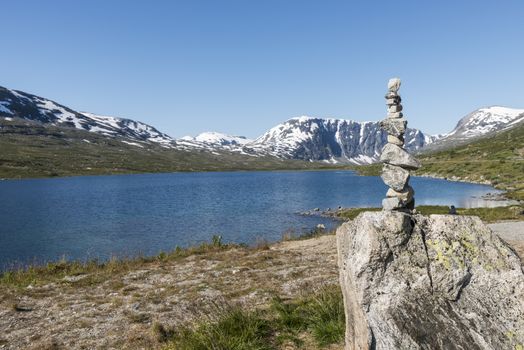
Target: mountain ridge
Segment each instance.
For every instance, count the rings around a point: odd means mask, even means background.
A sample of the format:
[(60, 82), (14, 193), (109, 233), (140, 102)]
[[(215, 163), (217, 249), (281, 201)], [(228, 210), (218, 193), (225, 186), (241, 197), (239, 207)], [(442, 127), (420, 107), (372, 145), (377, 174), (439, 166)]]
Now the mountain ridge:
[[(129, 146), (138, 148), (159, 147), (174, 150), (205, 153), (211, 156), (221, 156), (228, 153), (251, 157), (272, 157), (282, 160), (296, 160), (334, 164), (368, 164), (376, 162), (386, 141), (386, 133), (381, 129), (378, 121), (368, 121), (360, 122), (349, 119), (333, 118), (323, 118), (304, 116), (291, 118), (271, 128), (264, 134), (253, 140), (240, 136), (232, 136), (222, 133), (210, 131), (201, 133), (195, 137), (189, 136), (176, 139), (158, 130), (152, 126), (135, 120), (86, 112), (79, 112), (51, 100), (21, 91), (0, 87), (0, 117), (7, 121), (18, 118), (22, 120), (35, 122), (45, 126), (72, 128), (116, 139)], [(460, 119), (456, 126), (451, 132), (441, 135), (428, 135), (417, 129), (407, 128), (405, 148), (413, 152), (423, 152), (447, 147), (451, 147), (507, 129), (524, 122), (524, 110), (495, 106), (479, 108)]]
[[(387, 141), (387, 134), (381, 129), (379, 121), (369, 121), (361, 122), (348, 119), (324, 118), (302, 116), (300, 117), (292, 118), (272, 128), (261, 136), (245, 146), (255, 151), (263, 151), (281, 158), (306, 160), (311, 161), (322, 161), (330, 163), (366, 164), (377, 161), (381, 150)], [(414, 150), (421, 148), (426, 144), (434, 141), (434, 137), (425, 135), (418, 129), (408, 129), (406, 136), (407, 149)]]

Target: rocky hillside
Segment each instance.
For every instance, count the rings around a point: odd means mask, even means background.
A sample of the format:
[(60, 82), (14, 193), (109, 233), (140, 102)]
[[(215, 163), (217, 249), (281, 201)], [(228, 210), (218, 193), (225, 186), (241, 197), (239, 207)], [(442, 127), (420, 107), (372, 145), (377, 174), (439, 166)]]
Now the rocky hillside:
[[(299, 159), (311, 161), (321, 161), (333, 163), (369, 164), (377, 161), (381, 151), (387, 140), (387, 135), (380, 127), (379, 122), (359, 122), (350, 120), (314, 118), (304, 116), (297, 118), (293, 118), (273, 128), (252, 142), (244, 146), (256, 152), (264, 152), (281, 158), (292, 159)], [(409, 129), (406, 133), (406, 147), (411, 150), (417, 150), (433, 142), (435, 138), (427, 135), (416, 129)]]

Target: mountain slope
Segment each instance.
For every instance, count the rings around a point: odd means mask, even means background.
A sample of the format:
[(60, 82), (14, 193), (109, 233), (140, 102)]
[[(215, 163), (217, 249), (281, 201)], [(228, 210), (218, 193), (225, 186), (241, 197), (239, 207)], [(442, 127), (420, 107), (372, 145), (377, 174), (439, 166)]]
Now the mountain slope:
[[(311, 161), (322, 161), (332, 163), (368, 164), (377, 161), (381, 151), (387, 140), (387, 135), (380, 127), (379, 122), (358, 122), (350, 120), (314, 118), (304, 116), (297, 118), (293, 118), (271, 129), (266, 133), (252, 142), (245, 145), (244, 148), (253, 152), (264, 152), (285, 159), (299, 159)], [(408, 129), (406, 136), (406, 144), (408, 149), (417, 150), (434, 141), (435, 137), (424, 135), (421, 131), (414, 129)]]
[(83, 113), (77, 112), (67, 107), (45, 98), (23, 92), (0, 87), (0, 116), (8, 119), (17, 118), (41, 123), (48, 126), (68, 127), (100, 134), (107, 136), (127, 138), (131, 141), (143, 142), (160, 144), (165, 147), (174, 147), (174, 140), (166, 134), (162, 133), (153, 127), (143, 123), (128, 119), (97, 115), (90, 113)]
[(322, 164), (297, 161), (282, 160), (275, 157), (254, 157), (226, 151), (217, 151), (212, 153), (206, 150), (184, 150), (163, 147), (153, 143), (138, 142), (131, 144), (128, 138), (111, 137), (79, 129), (45, 125), (30, 120), (0, 118), (0, 178), (23, 178), (61, 176), (164, 172), (185, 171), (206, 171), (314, 169), (322, 168)]
[(467, 143), (478, 138), (489, 136), (496, 132), (509, 129), (516, 126), (520, 123), (524, 122), (524, 109), (515, 109), (498, 106), (481, 108), (472, 112), (460, 119), (455, 128), (449, 133), (442, 135), (429, 149), (447, 148)]

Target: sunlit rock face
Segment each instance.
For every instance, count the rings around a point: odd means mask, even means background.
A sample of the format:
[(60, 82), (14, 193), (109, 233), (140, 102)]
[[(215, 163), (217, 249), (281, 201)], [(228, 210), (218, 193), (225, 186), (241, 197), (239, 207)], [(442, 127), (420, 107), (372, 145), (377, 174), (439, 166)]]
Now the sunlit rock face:
[(353, 221), (344, 224), (337, 230), (337, 239), (340, 279), (346, 310), (346, 349), (515, 349), (524, 344), (524, 276), (520, 260), (513, 250), (476, 217), (449, 215), (432, 215), (428, 217), (395, 211), (363, 212)]

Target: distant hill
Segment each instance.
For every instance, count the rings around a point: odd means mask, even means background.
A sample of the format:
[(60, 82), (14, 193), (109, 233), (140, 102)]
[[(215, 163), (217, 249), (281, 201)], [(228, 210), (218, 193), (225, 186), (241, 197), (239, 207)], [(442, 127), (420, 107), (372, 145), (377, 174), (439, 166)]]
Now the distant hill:
[(510, 128), (504, 128), (500, 131), (492, 131), (489, 136), (474, 140), (468, 144), (449, 149), (427, 153), (420, 156), (423, 165), (418, 174), (428, 174), (451, 178), (457, 178), (472, 181), (488, 182), (499, 188), (509, 191), (508, 195), (512, 198), (524, 200), (524, 122), (519, 121)]
[(524, 109), (516, 109), (498, 106), (481, 108), (472, 112), (460, 119), (455, 128), (450, 132), (446, 134), (438, 136), (436, 142), (434, 142), (424, 150), (443, 149), (462, 145), (483, 137), (487, 137), (497, 132), (509, 129), (516, 126), (524, 122)]
[[(39, 123), (45, 127), (55, 127), (72, 128), (114, 138), (119, 138), (121, 142), (137, 147), (151, 146), (155, 145), (175, 150), (198, 151), (206, 151), (215, 154), (226, 151), (254, 157), (274, 157), (284, 160), (320, 161), (334, 164), (338, 163), (367, 164), (376, 161), (383, 146), (386, 142), (386, 135), (380, 128), (378, 122), (361, 122), (339, 119), (302, 117), (290, 119), (276, 126), (254, 141), (241, 136), (232, 136), (216, 132), (204, 132), (195, 137), (187, 136), (179, 139), (175, 139), (147, 124), (129, 119), (77, 111), (51, 100), (21, 91), (0, 87), (0, 116), (8, 120), (18, 119)], [(419, 130), (409, 129), (406, 137), (408, 147), (412, 150), (419, 149), (434, 141), (434, 137), (425, 135)]]

